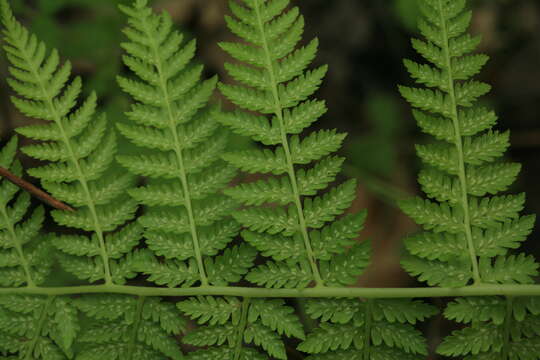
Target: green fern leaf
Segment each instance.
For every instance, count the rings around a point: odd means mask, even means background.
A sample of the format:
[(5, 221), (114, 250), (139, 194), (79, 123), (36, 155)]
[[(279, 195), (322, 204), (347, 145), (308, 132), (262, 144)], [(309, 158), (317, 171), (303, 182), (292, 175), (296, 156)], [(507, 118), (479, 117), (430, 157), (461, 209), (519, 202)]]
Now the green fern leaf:
[(259, 346), (259, 345), (270, 355), (278, 359), (287, 359), (284, 345), (279, 336), (275, 333), (269, 328), (265, 326), (258, 323), (252, 323), (247, 326), (244, 332), (244, 341), (249, 344), (252, 343)]
[(318, 353), (341, 349), (346, 350), (352, 345), (357, 349), (362, 349), (364, 340), (360, 329), (355, 328), (352, 324), (343, 325), (341, 324), (332, 324), (324, 323), (311, 334), (309, 334), (308, 338), (298, 346), (299, 350), (310, 353)]
[(249, 309), (248, 320), (250, 323), (254, 323), (260, 318), (263, 325), (267, 326), (271, 329), (279, 334), (284, 334), (289, 337), (293, 337), (301, 339), (305, 339), (305, 335), (301, 324), (296, 316), (292, 316), (294, 309), (284, 305), (284, 301), (280, 299), (268, 300), (257, 299), (252, 301)]
[(506, 316), (506, 304), (502, 299), (495, 297), (484, 297), (482, 298), (458, 298), (447, 306), (444, 312), (446, 318), (462, 323), (471, 323), (473, 320), (478, 321), (492, 321), (495, 325), (499, 325), (503, 324)]
[(347, 252), (338, 255), (327, 261), (320, 261), (321, 274), (326, 283), (332, 286), (344, 286), (353, 284), (361, 273), (366, 269), (370, 262), (371, 253), (370, 242), (365, 240), (364, 242), (353, 245)]
[(539, 266), (535, 261), (534, 257), (523, 254), (516, 255), (518, 256), (512, 255), (505, 257), (496, 257), (493, 262), (488, 258), (482, 258), (479, 265), (481, 274), (485, 279), (486, 283), (534, 283), (533, 277), (538, 275), (538, 268)]
[(471, 277), (469, 266), (463, 254), (458, 258), (452, 258), (452, 260), (440, 261), (435, 260), (431, 261), (423, 258), (415, 257), (406, 257), (401, 260), (401, 264), (405, 270), (414, 276), (418, 276), (421, 281), (426, 281), (431, 286), (439, 285), (451, 287), (459, 287), (464, 286), (470, 281)]
[[(271, 287), (308, 286), (313, 280), (318, 286), (324, 282), (321, 272), (322, 263), (318, 259), (332, 261), (333, 257), (344, 252), (343, 247), (351, 244), (355, 235), (348, 233), (331, 245), (326, 242), (331, 231), (339, 232), (341, 223), (333, 228), (331, 223), (351, 205), (356, 191), (355, 181), (347, 182), (322, 195), (316, 196), (334, 180), (344, 160), (330, 155), (340, 148), (345, 136), (333, 130), (320, 130), (303, 137), (299, 135), (326, 112), (325, 102), (310, 99), (318, 89), (327, 71), (327, 65), (311, 70), (307, 69), (317, 53), (318, 41), (313, 40), (303, 47), (297, 47), (303, 35), (304, 20), (297, 7), (288, 8), (289, 0), (255, 0), (241, 2), (231, 1), (230, 7), (234, 17), (225, 17), (230, 30), (248, 44), (229, 42), (221, 43), (220, 47), (241, 63), (226, 64), (225, 68), (238, 84), (218, 84), (222, 94), (238, 107), (253, 112), (238, 111), (221, 116), (218, 120), (236, 133), (273, 147), (233, 152), (222, 155), (226, 161), (245, 172), (283, 175), (236, 186), (226, 193), (248, 206), (233, 215), (248, 231), (244, 232), (244, 238), (265, 255), (272, 257), (274, 261), (258, 267), (246, 277), (260, 285)], [(346, 282), (350, 282), (349, 277), (359, 275), (359, 271), (348, 271)], [(314, 231), (327, 225), (326, 233)], [(306, 277), (306, 269), (312, 276), (311, 282)], [(294, 250), (288, 255), (284, 249)], [(266, 207), (270, 203), (279, 207)], [(279, 250), (279, 242), (285, 246)], [(310, 266), (297, 265), (306, 262)], [(336, 258), (335, 263), (343, 262)], [(305, 169), (299, 165), (308, 165)]]
[(187, 334), (183, 339), (185, 343), (196, 346), (212, 346), (216, 345), (219, 346), (225, 343), (234, 344), (235, 331), (235, 327), (229, 323), (225, 325), (209, 326), (199, 328), (194, 331)]
[[(492, 130), (498, 119), (495, 113), (477, 105), (477, 99), (490, 91), (490, 85), (472, 79), (489, 60), (485, 55), (470, 54), (480, 44), (480, 37), (473, 37), (466, 33), (473, 14), (465, 10), (466, 0), (422, 0), (419, 4), (424, 17), (419, 23), (419, 28), (426, 41), (413, 39), (412, 45), (429, 64), (421, 64), (408, 60), (403, 63), (413, 78), (426, 88), (399, 87), (401, 94), (414, 107), (413, 114), (420, 128), (437, 139), (436, 143), (416, 146), (418, 155), (428, 167), (419, 174), (419, 182), (430, 200), (414, 199), (400, 202), (401, 209), (426, 230), (433, 230), (407, 238), (406, 245), (412, 256), (401, 261), (407, 271), (432, 285), (453, 286), (465, 286), (472, 280), (476, 285), (485, 282), (528, 282), (538, 271), (533, 259), (519, 255), (505, 258), (509, 249), (516, 249), (531, 231), (534, 217), (518, 217), (524, 205), (524, 195), (509, 195), (486, 197), (507, 190), (520, 171), (520, 164), (506, 163), (500, 160), (509, 146), (509, 133)], [(509, 268), (518, 272), (511, 277)]]
[[(106, 246), (104, 232), (112, 231), (134, 217), (136, 206), (135, 202), (121, 200), (121, 196), (132, 180), (120, 176), (123, 182), (109, 181), (105, 180), (109, 176), (116, 145), (114, 132), (108, 128), (106, 117), (101, 116), (93, 121), (97, 97), (92, 94), (77, 110), (75, 107), (83, 86), (79, 78), (70, 81), (71, 67), (69, 61), (62, 65), (56, 49), (47, 55), (46, 46), (15, 20), (7, 3), (2, 1), (2, 21), (4, 28), (5, 49), (12, 67), (10, 84), (19, 97), (12, 98), (14, 104), (23, 114), (49, 122), (45, 125), (32, 126), (21, 129), (21, 133), (39, 140), (50, 141), (22, 148), (24, 152), (33, 157), (42, 160), (47, 160), (49, 164), (30, 170), (30, 175), (37, 177), (61, 200), (73, 203), (78, 208), (76, 212), (52, 211), (53, 218), (60, 224), (92, 232), (99, 240), (99, 254), (94, 253), (90, 259), (81, 259), (80, 263), (97, 263), (99, 257), (101, 275), (88, 276), (88, 268), (80, 267), (86, 273), (74, 274), (79, 277), (90, 278), (94, 281), (102, 279), (109, 284), (113, 281), (110, 269), (114, 262), (110, 259)], [(75, 271), (79, 268), (72, 261), (70, 269)], [(102, 194), (104, 190), (112, 190), (106, 195)]]
[(451, 336), (446, 338), (444, 342), (439, 347), (437, 351), (442, 355), (453, 356), (465, 355), (470, 354), (475, 355), (480, 353), (489, 351), (498, 352), (502, 346), (502, 335), (499, 328), (492, 326), (484, 326), (480, 328), (466, 328), (462, 330), (452, 332)]
[(246, 244), (225, 249), (222, 255), (220, 255), (214, 258), (205, 258), (205, 265), (207, 269), (209, 282), (214, 285), (219, 286), (225, 286), (229, 283), (237, 282), (241, 280), (242, 276), (246, 274), (253, 265), (257, 253), (255, 249)]
[(265, 233), (258, 233), (247, 230), (242, 232), (243, 239), (254, 247), (264, 256), (270, 257), (277, 261), (289, 260), (292, 261), (297, 262), (303, 259), (302, 252), (303, 246), (300, 238), (296, 235), (293, 237), (279, 236), (275, 236)]
[(280, 287), (291, 288), (306, 287), (312, 280), (310, 275), (309, 266), (305, 261), (301, 261), (297, 264), (292, 263), (276, 262), (269, 261), (264, 264), (257, 267), (250, 272), (246, 277), (247, 280), (256, 284), (270, 288), (282, 288)]
[(399, 322), (400, 323), (408, 323), (414, 325), (418, 321), (422, 321), (435, 315), (438, 313), (436, 308), (421, 301), (406, 299), (381, 299), (374, 302), (372, 310), (374, 319), (377, 321), (385, 320), (391, 323)]
[(359, 301), (351, 299), (318, 299), (314, 300), (309, 300), (307, 303), (306, 313), (313, 319), (319, 319), (323, 322), (333, 322), (331, 323), (345, 324), (351, 321), (356, 313), (362, 309), (362, 305)]
[[(228, 136), (219, 131), (217, 119), (223, 116), (218, 108), (208, 105), (217, 82), (216, 78), (201, 80), (203, 67), (191, 64), (196, 48), (194, 41), (184, 42), (184, 35), (173, 29), (173, 21), (167, 13), (156, 15), (147, 5), (147, 1), (137, 1), (130, 7), (121, 5), (120, 9), (129, 17), (128, 24), (124, 32), (129, 41), (121, 45), (127, 53), (123, 58), (125, 64), (137, 78), (118, 77), (118, 83), (135, 101), (127, 115), (136, 124), (119, 124), (120, 132), (136, 145), (155, 150), (141, 155), (119, 156), (118, 161), (132, 173), (149, 177), (148, 182), (145, 186), (130, 190), (129, 194), (138, 202), (148, 207), (139, 222), (144, 226), (147, 245), (156, 255), (165, 256), (167, 260), (161, 263), (146, 252), (141, 252), (134, 261), (137, 268), (150, 275), (150, 280), (170, 286), (189, 286), (198, 281), (204, 286), (211, 282), (225, 285), (232, 281), (239, 281), (246, 271), (237, 267), (228, 269), (228, 273), (223, 272), (225, 266), (237, 260), (229, 251), (215, 259), (210, 258), (226, 247), (240, 229), (229, 221), (224, 220), (237, 205), (233, 200), (218, 194), (236, 174), (233, 169), (217, 161), (225, 148)], [(248, 268), (252, 262), (245, 260), (242, 264)], [(235, 256), (249, 256), (244, 251)], [(194, 270), (198, 272), (198, 279), (194, 278)], [(176, 270), (185, 274), (175, 274)]]
[(334, 254), (343, 254), (346, 248), (354, 245), (359, 232), (363, 229), (364, 223), (367, 215), (367, 211), (363, 211), (355, 214), (350, 214), (343, 217), (329, 225), (326, 226), (319, 230), (313, 230), (309, 233), (313, 243), (313, 250), (316, 258), (322, 260), (330, 260)]
[(200, 280), (197, 264), (195, 258), (190, 258), (186, 263), (175, 259), (167, 262), (160, 262), (151, 251), (145, 249), (134, 253), (132, 269), (147, 275), (149, 275), (148, 280), (154, 282), (159, 285), (166, 285), (169, 287), (176, 287), (180, 286), (185, 287), (189, 287)]
[(237, 325), (240, 320), (239, 315), (237, 311), (240, 305), (240, 303), (237, 298), (231, 297), (220, 298), (216, 297), (207, 296), (203, 297), (192, 298), (179, 303), (177, 303), (177, 307), (185, 314), (191, 317), (192, 319), (197, 320), (198, 324), (203, 324), (207, 323), (212, 326), (217, 325), (223, 325), (230, 320), (232, 321), (233, 325)]

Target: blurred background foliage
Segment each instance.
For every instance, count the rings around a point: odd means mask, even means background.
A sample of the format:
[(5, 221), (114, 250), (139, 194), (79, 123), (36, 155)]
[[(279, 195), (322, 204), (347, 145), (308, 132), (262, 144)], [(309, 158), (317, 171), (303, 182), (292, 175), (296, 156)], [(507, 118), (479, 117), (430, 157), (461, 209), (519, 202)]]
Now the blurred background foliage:
[[(320, 49), (317, 64), (330, 64), (329, 75), (318, 96), (327, 100), (329, 112), (317, 126), (338, 129), (349, 133), (342, 155), (348, 158), (345, 175), (359, 178), (359, 195), (355, 208), (369, 208), (370, 216), (363, 238), (373, 238), (376, 248), (374, 266), (359, 283), (374, 286), (405, 286), (413, 281), (400, 271), (398, 262), (402, 237), (415, 230), (415, 226), (396, 209), (395, 200), (419, 192), (415, 180), (419, 164), (414, 153), (413, 143), (427, 141), (417, 130), (407, 105), (400, 98), (396, 89), (397, 84), (412, 84), (401, 62), (403, 57), (416, 58), (410, 46), (410, 37), (415, 36), (418, 11), (415, 0), (292, 0), (306, 17), (306, 41), (316, 36), (320, 38)], [(499, 128), (512, 130), (512, 149), (507, 157), (524, 165), (520, 180), (513, 188), (514, 192), (528, 191), (527, 213), (540, 213), (540, 86), (540, 2), (536, 0), (471, 0), (470, 5), (475, 9), (472, 32), (484, 36), (480, 51), (490, 54), (492, 60), (481, 75), (481, 79), (493, 85), (494, 90), (485, 101), (496, 109), (501, 119)], [(97, 90), (103, 107), (112, 121), (123, 121), (122, 111), (127, 108), (127, 100), (116, 84), (114, 76), (122, 71), (119, 43), (122, 39), (121, 29), (125, 20), (116, 7), (126, 0), (11, 0), (15, 12), (19, 18), (51, 46), (58, 48), (63, 56), (73, 62), (75, 73), (83, 77), (87, 91)], [(222, 80), (227, 81), (222, 64), (229, 59), (215, 44), (233, 38), (225, 27), (223, 16), (227, 12), (227, 0), (154, 0), (155, 8), (169, 11), (180, 28), (191, 37), (197, 37), (199, 46), (199, 60), (207, 66), (207, 75), (219, 74)], [(20, 116), (9, 103), (9, 91), (5, 81), (0, 81), (0, 136), (4, 142), (12, 133), (12, 129), (31, 121)], [(527, 251), (540, 256), (539, 234), (537, 230), (526, 244)], [(0, 75), (3, 80), (7, 75), (5, 57), (0, 56)], [(252, 146), (241, 139), (234, 139), (235, 146)], [(122, 142), (120, 152), (135, 151)], [(26, 166), (30, 166), (28, 158), (22, 158)]]

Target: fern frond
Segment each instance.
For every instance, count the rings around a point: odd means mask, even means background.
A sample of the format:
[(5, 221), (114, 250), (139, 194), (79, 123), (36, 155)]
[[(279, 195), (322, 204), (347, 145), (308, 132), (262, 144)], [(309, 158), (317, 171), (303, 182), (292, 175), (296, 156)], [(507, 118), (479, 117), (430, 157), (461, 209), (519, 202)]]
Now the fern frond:
[[(412, 45), (429, 64), (421, 64), (405, 59), (405, 66), (413, 78), (425, 87), (416, 88), (399, 86), (400, 93), (414, 107), (413, 113), (421, 129), (438, 140), (431, 144), (417, 146), (417, 154), (428, 167), (419, 174), (419, 182), (430, 200), (417, 198), (400, 202), (402, 210), (424, 228), (425, 232), (409, 237), (405, 243), (412, 257), (406, 257), (402, 263), (406, 270), (432, 285), (451, 286), (463, 286), (471, 283), (528, 282), (537, 272), (537, 266), (532, 258), (519, 255), (505, 258), (509, 249), (516, 249), (531, 231), (535, 217), (519, 217), (524, 203), (524, 195), (496, 195), (512, 184), (520, 170), (520, 164), (507, 163), (500, 160), (509, 146), (509, 133), (492, 130), (498, 119), (495, 113), (477, 105), (477, 99), (490, 91), (490, 85), (472, 79), (487, 62), (488, 56), (471, 54), (479, 44), (481, 37), (472, 37), (466, 33), (471, 20), (471, 11), (465, 10), (466, 0), (422, 0), (420, 4), (424, 16), (418, 25), (425, 40), (414, 39)], [(508, 276), (510, 269), (516, 271), (514, 276)], [(504, 275), (503, 266), (508, 266)]]
[(308, 301), (306, 311), (314, 319), (320, 319), (320, 325), (298, 346), (299, 350), (312, 354), (308, 359), (318, 360), (331, 359), (417, 359), (419, 355), (427, 355), (427, 350), (425, 340), (419, 331), (411, 325), (437, 314), (437, 308), (421, 302), (407, 299), (394, 299), (390, 300), (380, 299), (363, 301), (356, 299), (315, 299)]
[(83, 359), (96, 359), (100, 358), (115, 359), (161, 359), (165, 357), (171, 359), (185, 359), (174, 337), (185, 330), (185, 322), (173, 304), (164, 302), (158, 298), (134, 297), (119, 295), (91, 295), (81, 297), (74, 301), (77, 308), (90, 318), (90, 321), (86, 324), (77, 340), (81, 349), (76, 358)]
[[(241, 275), (247, 272), (256, 254), (252, 249), (241, 247), (228, 250), (217, 258), (211, 259), (230, 242), (240, 229), (226, 217), (238, 205), (235, 201), (218, 194), (236, 174), (233, 168), (216, 161), (226, 146), (227, 138), (223, 132), (218, 131), (220, 110), (208, 104), (216, 84), (216, 79), (201, 80), (203, 67), (191, 63), (196, 50), (194, 41), (184, 43), (184, 35), (174, 30), (172, 20), (167, 13), (156, 15), (145, 1), (135, 1), (132, 7), (119, 6), (129, 18), (129, 25), (124, 31), (129, 41), (121, 45), (127, 53), (123, 58), (127, 67), (136, 75), (137, 79), (118, 77), (118, 83), (135, 101), (127, 115), (136, 124), (118, 124), (120, 132), (135, 144), (152, 150), (140, 155), (118, 157), (119, 162), (132, 172), (149, 178), (147, 185), (128, 191), (132, 197), (147, 208), (140, 220), (145, 229), (146, 242), (151, 250), (168, 260), (160, 264), (152, 255), (134, 261), (153, 281), (170, 286), (189, 286), (197, 282), (206, 285), (210, 283), (223, 285), (241, 280)], [(198, 279), (194, 278), (193, 269), (198, 272)], [(185, 270), (186, 274), (173, 274)]]
[[(351, 205), (356, 193), (356, 183), (352, 180), (321, 194), (335, 178), (344, 159), (330, 155), (341, 147), (345, 135), (332, 130), (316, 131), (304, 137), (299, 135), (327, 111), (324, 102), (310, 99), (317, 91), (327, 70), (325, 65), (311, 71), (307, 69), (316, 55), (318, 43), (316, 39), (304, 47), (296, 48), (303, 34), (304, 21), (297, 6), (287, 9), (289, 1), (254, 0), (241, 2), (231, 1), (230, 7), (234, 17), (225, 17), (230, 30), (246, 43), (220, 43), (221, 48), (241, 63), (225, 65), (227, 71), (239, 83), (235, 85), (219, 83), (220, 90), (230, 101), (243, 110), (221, 115), (218, 120), (238, 134), (247, 136), (271, 148), (252, 149), (224, 154), (223, 158), (236, 167), (248, 173), (266, 173), (278, 176), (236, 186), (226, 193), (249, 207), (234, 213), (235, 218), (250, 231), (243, 232), (244, 239), (273, 260), (253, 270), (246, 279), (268, 287), (304, 287), (313, 282), (320, 286), (327, 280), (333, 284), (343, 285), (352, 283), (365, 265), (363, 261), (354, 269), (342, 270), (344, 259), (333, 257), (344, 252), (344, 246), (351, 245), (358, 233), (336, 234), (339, 238), (330, 240), (328, 236), (331, 231), (340, 231), (337, 224), (333, 227), (332, 223)], [(360, 230), (363, 217), (356, 217), (355, 229)], [(322, 275), (323, 271), (338, 271), (333, 275)], [(331, 280), (346, 273), (346, 277), (340, 281)], [(274, 203), (278, 207), (267, 207)]]
[(294, 309), (286, 305), (283, 300), (253, 299), (245, 298), (241, 301), (235, 298), (230, 298), (198, 297), (200, 298), (186, 300), (177, 304), (178, 308), (201, 325), (206, 324), (187, 334), (184, 338), (185, 343), (196, 346), (219, 346), (205, 350), (200, 350), (189, 354), (190, 358), (201, 359), (209, 359), (220, 354), (230, 356), (224, 358), (244, 359), (267, 359), (269, 358), (245, 346), (249, 343), (260, 347), (272, 357), (279, 359), (287, 359), (281, 335), (303, 339), (305, 338), (301, 323), (294, 313)]
[[(92, 232), (98, 241), (99, 253), (73, 256), (72, 260), (65, 262), (71, 270), (79, 270), (76, 264), (92, 262), (95, 266), (91, 276), (87, 271), (74, 274), (82, 279), (103, 280), (110, 285), (114, 276), (110, 268), (118, 266), (108, 252), (105, 233), (114, 230), (134, 217), (137, 206), (134, 200), (122, 198), (125, 189), (133, 182), (133, 177), (122, 174), (115, 180), (110, 180), (113, 159), (116, 146), (114, 131), (110, 129), (104, 116), (95, 118), (96, 96), (92, 94), (77, 107), (82, 84), (78, 77), (70, 81), (71, 65), (68, 61), (61, 65), (58, 52), (54, 50), (47, 54), (46, 46), (16, 21), (6, 1), (1, 1), (1, 13), (6, 54), (11, 65), (10, 72), (12, 77), (8, 81), (19, 97), (13, 97), (12, 101), (23, 114), (49, 122), (44, 125), (23, 127), (19, 132), (36, 140), (45, 141), (22, 148), (23, 152), (35, 158), (48, 161), (47, 165), (29, 170), (30, 175), (40, 178), (44, 187), (61, 201), (71, 202), (78, 210), (69, 214), (64, 211), (54, 210), (52, 216), (58, 224)], [(124, 283), (126, 278), (116, 276), (117, 282)], [(87, 238), (88, 243), (95, 241)], [(138, 244), (132, 241), (132, 247)]]

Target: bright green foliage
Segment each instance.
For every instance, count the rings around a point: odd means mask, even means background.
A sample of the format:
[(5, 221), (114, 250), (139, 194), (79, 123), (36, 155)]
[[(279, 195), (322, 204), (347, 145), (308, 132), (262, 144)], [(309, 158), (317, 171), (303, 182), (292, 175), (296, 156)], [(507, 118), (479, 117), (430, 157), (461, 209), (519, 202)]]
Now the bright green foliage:
[[(114, 131), (110, 129), (104, 116), (95, 117), (96, 97), (93, 93), (77, 109), (77, 103), (82, 84), (78, 76), (70, 82), (71, 64), (67, 62), (61, 65), (58, 52), (54, 50), (48, 53), (45, 45), (15, 20), (6, 1), (0, 1), (5, 43), (4, 49), (11, 64), (9, 84), (20, 97), (13, 97), (12, 101), (21, 112), (30, 117), (47, 121), (45, 125), (35, 125), (19, 128), (17, 132), (41, 142), (22, 148), (23, 152), (36, 159), (47, 161), (47, 165), (28, 170), (29, 174), (40, 179), (43, 185), (52, 195), (76, 208), (76, 212), (52, 211), (52, 216), (58, 224), (90, 232), (91, 236), (64, 237), (59, 235), (53, 243), (64, 252), (60, 259), (64, 268), (82, 279), (93, 281), (104, 279), (106, 283), (122, 283), (136, 274), (129, 270), (123, 255), (137, 245), (138, 234), (135, 228), (125, 228), (117, 235), (104, 235), (113, 231), (133, 217), (137, 207), (136, 203), (125, 194), (125, 190), (133, 183), (133, 176), (113, 170), (112, 164), (115, 152), (116, 143)], [(130, 236), (128, 242), (123, 241), (125, 236)]]
[(190, 353), (190, 359), (269, 359), (267, 355), (246, 347), (244, 345), (252, 344), (262, 348), (271, 357), (279, 359), (287, 359), (284, 344), (280, 336), (294, 337), (300, 339), (305, 339), (303, 328), (298, 318), (294, 313), (294, 309), (286, 305), (282, 299), (253, 299), (245, 298), (241, 300), (232, 297), (218, 298), (208, 296), (189, 299), (177, 304), (178, 308), (200, 324), (206, 324), (187, 334), (183, 339), (185, 343), (197, 346), (211, 346), (207, 349)]
[(491, 86), (472, 79), (489, 59), (486, 55), (470, 54), (480, 42), (480, 37), (471, 37), (466, 31), (471, 20), (471, 12), (464, 10), (467, 0), (421, 0), (420, 4), (424, 18), (418, 23), (425, 40), (414, 39), (412, 45), (429, 64), (421, 64), (405, 59), (405, 66), (415, 80), (428, 88), (400, 87), (401, 94), (415, 109), (413, 113), (421, 129), (439, 140), (431, 144), (417, 146), (417, 153), (427, 167), (419, 174), (419, 182), (430, 200), (417, 198), (401, 202), (402, 210), (424, 228), (424, 232), (408, 237), (405, 242), (411, 255), (401, 262), (408, 272), (431, 285), (458, 287), (471, 283), (531, 283), (538, 266), (533, 258), (522, 255), (506, 257), (509, 249), (516, 249), (531, 231), (535, 220), (534, 216), (519, 217), (525, 201), (524, 195), (496, 195), (501, 191), (507, 190), (518, 174), (521, 165), (500, 160), (509, 145), (509, 133), (492, 130), (497, 118), (493, 112), (477, 105), (477, 98), (487, 93)]
[(301, 138), (300, 134), (326, 112), (325, 102), (309, 99), (319, 87), (327, 69), (325, 65), (314, 70), (305, 70), (316, 56), (318, 41), (314, 39), (304, 47), (296, 48), (303, 34), (304, 21), (297, 7), (286, 10), (289, 0), (244, 0), (230, 2), (230, 8), (235, 17), (225, 17), (231, 31), (247, 43), (221, 43), (220, 47), (241, 63), (225, 64), (227, 71), (240, 85), (219, 84), (220, 91), (234, 104), (250, 113), (240, 110), (220, 116), (220, 121), (238, 134), (250, 137), (268, 147), (224, 154), (223, 158), (236, 167), (248, 173), (271, 173), (279, 177), (267, 177), (226, 190), (227, 195), (249, 206), (234, 213), (235, 218), (247, 229), (241, 233), (243, 238), (271, 260), (251, 271), (247, 277), (249, 281), (267, 287), (306, 287), (314, 282), (318, 285), (340, 286), (352, 284), (368, 263), (370, 251), (368, 243), (357, 245), (355, 239), (362, 228), (365, 212), (335, 220), (351, 205), (356, 193), (356, 181), (348, 181), (329, 190), (322, 195), (317, 192), (327, 189), (340, 170), (343, 159), (330, 155), (340, 148), (345, 135), (332, 130), (320, 130)]
[[(0, 183), (0, 285), (5, 287), (26, 285), (32, 286), (41, 284), (49, 273), (53, 262), (51, 243), (43, 238), (39, 240), (39, 234), (44, 218), (44, 210), (41, 206), (29, 213), (30, 197), (27, 193), (20, 191), (18, 187), (4, 178)], [(18, 141), (14, 136), (0, 151), (0, 167), (11, 170), (17, 176), (22, 176), (22, 169), (20, 163), (15, 160)]]
[(172, 303), (162, 301), (158, 298), (150, 298), (119, 295), (100, 295), (85, 296), (75, 300), (75, 304), (79, 310), (91, 319), (85, 325), (77, 339), (82, 349), (77, 355), (77, 359), (88, 360), (109, 359), (113, 360), (136, 359), (185, 359), (173, 335), (179, 335), (185, 328), (185, 322), (178, 311)]
[(443, 342), (437, 349), (438, 353), (447, 356), (468, 356), (467, 359), (494, 359), (503, 358), (525, 360), (535, 360), (540, 359), (540, 303), (537, 298), (520, 297), (516, 298), (488, 297), (490, 298), (461, 298), (449, 304), (445, 311), (445, 318), (473, 326), (454, 331)]
[[(123, 62), (135, 77), (118, 77), (119, 86), (135, 100), (127, 115), (130, 122), (117, 125), (120, 132), (141, 149), (137, 156), (118, 156), (118, 160), (131, 174), (114, 169), (116, 139), (104, 116), (95, 116), (96, 95), (80, 102), (81, 79), (72, 79), (69, 61), (61, 66), (57, 51), (50, 51), (14, 19), (5, 0), (0, 0), (0, 7), (13, 90), (20, 96), (12, 101), (26, 115), (48, 122), (17, 130), (38, 142), (23, 149), (25, 153), (48, 164), (30, 171), (52, 195), (76, 208), (76, 212), (52, 211), (56, 223), (80, 230), (69, 234), (39, 238), (44, 209), (29, 211), (30, 197), (5, 180), (0, 181), (0, 284), (2, 293), (20, 291), (77, 296), (0, 295), (0, 359), (130, 360), (134, 359), (247, 360), (287, 359), (285, 336), (312, 360), (422, 360), (428, 355), (425, 338), (414, 326), (437, 313), (437, 309), (419, 300), (372, 298), (323, 298), (344, 289), (333, 289), (353, 284), (370, 261), (370, 242), (356, 242), (367, 212), (343, 215), (354, 199), (357, 185), (353, 180), (333, 186), (344, 159), (334, 155), (346, 136), (331, 129), (302, 134), (327, 111), (323, 101), (311, 99), (326, 73), (326, 66), (308, 71), (317, 51), (317, 39), (298, 47), (303, 31), (303, 18), (289, 0), (232, 0), (227, 25), (242, 41), (219, 45), (237, 61), (224, 66), (238, 85), (219, 84), (222, 93), (240, 109), (228, 114), (209, 104), (217, 79), (202, 80), (203, 67), (194, 63), (195, 41), (185, 42), (167, 13), (155, 15), (144, 0), (120, 8), (129, 16)], [(531, 284), (539, 266), (532, 257), (508, 252), (519, 247), (534, 226), (534, 216), (518, 216), (525, 203), (524, 195), (496, 195), (510, 187), (521, 166), (500, 160), (509, 145), (509, 133), (492, 130), (497, 119), (494, 112), (475, 106), (476, 99), (489, 91), (489, 86), (471, 79), (488, 60), (485, 55), (470, 55), (480, 40), (465, 34), (471, 18), (463, 0), (420, 0), (424, 18), (418, 25), (426, 40), (413, 40), (413, 46), (431, 64), (404, 63), (413, 77), (428, 88), (399, 88), (413, 107), (420, 128), (437, 140), (416, 149), (426, 166), (418, 179), (429, 199), (416, 198), (402, 203), (402, 209), (426, 230), (405, 241), (410, 254), (403, 262), (405, 269), (430, 285), (460, 287), (475, 282), (471, 289), (500, 290), (489, 284)], [(462, 297), (447, 305), (445, 318), (468, 325), (446, 337), (436, 351), (443, 356), (483, 359), (540, 360), (540, 302), (536, 297)], [(49, 243), (61, 250), (58, 258), (64, 269), (89, 282), (106, 281), (102, 287), (42, 288), (55, 258)], [(305, 313), (319, 323), (307, 336), (294, 308), (275, 295), (302, 296), (305, 288), (315, 285), (308, 294), (324, 297), (306, 301)], [(249, 150), (226, 153), (227, 138), (219, 123), (261, 144)], [(22, 168), (14, 158), (18, 141), (14, 137), (0, 152), (0, 165), (21, 176)], [(200, 288), (180, 290), (120, 286), (141, 273), (158, 286)], [(176, 295), (188, 292), (236, 295), (241, 296), (197, 296), (175, 303), (142, 294)], [(256, 175), (257, 180), (227, 188), (237, 168)], [(269, 288), (289, 288), (298, 290), (231, 288), (246, 276), (250, 282)], [(199, 349), (184, 355), (178, 339), (184, 331), (183, 343)], [(139, 203), (145, 207), (140, 220), (132, 222)], [(133, 188), (137, 175), (146, 177), (143, 187)], [(268, 259), (252, 270), (257, 254)], [(182, 313), (198, 324), (189, 330)], [(398, 289), (387, 289), (392, 298), (404, 294)], [(234, 239), (243, 225), (243, 242)], [(144, 234), (146, 247), (138, 246)]]
[(58, 360), (73, 359), (73, 352), (71, 347), (80, 330), (79, 321), (77, 310), (69, 298), (49, 296), (4, 295), (0, 297), (0, 353), (14, 354), (18, 353), (19, 359), (40, 359), (47, 360), (51, 359)]
[(321, 360), (378, 359), (383, 360), (406, 359), (423, 359), (427, 353), (427, 348), (422, 334), (412, 326), (418, 321), (423, 321), (437, 313), (437, 309), (420, 301), (404, 299), (382, 299), (362, 301), (357, 299), (316, 299), (308, 301), (307, 312), (312, 318), (321, 320), (320, 326), (307, 336), (306, 340), (299, 345), (298, 349), (311, 354), (307, 359), (314, 360)]
[[(218, 128), (219, 109), (207, 105), (216, 85), (216, 79), (201, 80), (203, 67), (190, 62), (195, 52), (195, 41), (183, 43), (184, 36), (173, 28), (172, 20), (167, 13), (155, 15), (144, 1), (136, 1), (133, 7), (121, 6), (121, 10), (129, 16), (129, 26), (123, 31), (130, 41), (121, 45), (127, 53), (123, 58), (126, 65), (139, 79), (119, 77), (118, 81), (123, 90), (132, 96), (136, 102), (127, 114), (134, 124), (119, 124), (120, 132), (135, 144), (150, 149), (137, 156), (120, 156), (119, 161), (133, 173), (148, 177), (148, 184), (130, 191), (130, 195), (147, 208), (139, 222), (144, 226), (146, 242), (150, 251), (137, 255), (136, 269), (150, 276), (150, 281), (171, 287), (192, 285), (196, 283), (220, 285), (239, 281), (249, 268), (256, 254), (250, 246), (235, 246), (218, 255), (239, 231), (239, 225), (227, 216), (237, 205), (236, 201), (218, 193), (235, 175), (233, 168), (218, 160), (226, 145), (226, 136)], [(159, 262), (153, 254), (165, 257), (167, 261)]]

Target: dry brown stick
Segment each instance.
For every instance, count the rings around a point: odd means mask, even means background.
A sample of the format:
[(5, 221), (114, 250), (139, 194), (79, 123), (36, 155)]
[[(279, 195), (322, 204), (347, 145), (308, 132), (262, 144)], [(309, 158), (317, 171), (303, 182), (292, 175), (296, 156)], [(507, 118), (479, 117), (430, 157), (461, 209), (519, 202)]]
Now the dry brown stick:
[(9, 181), (45, 202), (58, 209), (73, 212), (75, 212), (75, 209), (54, 198), (50, 195), (26, 181), (12, 173), (8, 170), (0, 166), (0, 175)]

